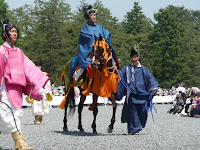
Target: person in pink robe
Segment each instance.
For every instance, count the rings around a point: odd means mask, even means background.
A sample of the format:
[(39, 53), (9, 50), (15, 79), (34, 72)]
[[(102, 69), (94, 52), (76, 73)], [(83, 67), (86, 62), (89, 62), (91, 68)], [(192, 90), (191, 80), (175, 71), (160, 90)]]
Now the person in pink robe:
[(23, 114), (22, 105), (23, 101), (22, 96), (23, 93), (30, 96), (36, 100), (40, 101), (43, 97), (42, 94), (45, 90), (44, 91), (44, 87), (49, 80), (49, 78), (43, 74), (41, 70), (37, 68), (33, 62), (23, 53), (23, 51), (14, 45), (18, 38), (19, 32), (17, 28), (14, 24), (9, 24), (8, 20), (5, 19), (3, 27), (2, 37), (4, 41), (4, 44), (0, 46), (0, 105), (0, 134), (3, 133), (8, 134), (6, 133), (11, 133), (12, 136), (15, 143), (15, 149), (24, 149), (28, 150), (33, 148), (32, 147), (28, 147), (22, 134), (20, 123), (20, 118)]

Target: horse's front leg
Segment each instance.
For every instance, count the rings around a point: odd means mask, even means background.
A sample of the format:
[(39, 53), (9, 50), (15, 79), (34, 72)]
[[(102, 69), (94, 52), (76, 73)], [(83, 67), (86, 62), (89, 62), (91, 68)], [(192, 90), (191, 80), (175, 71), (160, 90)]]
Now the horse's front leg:
[(98, 97), (99, 96), (93, 93), (93, 117), (94, 115), (92, 126), (91, 126), (93, 130), (93, 133), (97, 133), (96, 128), (96, 117), (98, 113), (97, 103)]
[(114, 95), (112, 95), (109, 99), (112, 103), (113, 108), (113, 112), (111, 120), (111, 124), (108, 126), (107, 131), (108, 133), (112, 133), (114, 126), (115, 121), (115, 117), (117, 106), (117, 104), (115, 100)]
[(78, 125), (78, 129), (81, 131), (79, 132), (84, 132), (84, 130), (82, 126), (82, 112), (84, 103), (86, 99), (86, 96), (82, 94), (81, 95), (80, 102), (78, 106), (78, 122), (79, 120)]

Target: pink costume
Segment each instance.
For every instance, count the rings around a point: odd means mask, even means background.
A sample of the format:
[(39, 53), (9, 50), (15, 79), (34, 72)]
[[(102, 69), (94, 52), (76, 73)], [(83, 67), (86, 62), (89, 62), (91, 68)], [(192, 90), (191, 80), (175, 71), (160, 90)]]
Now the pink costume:
[(34, 87), (32, 91), (31, 97), (37, 100), (41, 100), (42, 99), (42, 95), (38, 95), (39, 90), (44, 87), (47, 82), (48, 82), (49, 78), (43, 74), (39, 68), (35, 66), (35, 64), (27, 57), (24, 54), (19, 48), (13, 49), (8, 47), (4, 45), (0, 46), (0, 81), (2, 81), (2, 79), (3, 75), (5, 79), (5, 83), (7, 91), (8, 97), (13, 105), (17, 108), (21, 108), (22, 106), (23, 99), (22, 98), (22, 93), (29, 95), (30, 92), (32, 88), (29, 83), (34, 84)]
[[(25, 56), (23, 52), (18, 47), (12, 48), (11, 49), (6, 41), (1, 47), (0, 45), (0, 99), (3, 103), (0, 102), (0, 131), (3, 133), (11, 133), (17, 131), (16, 126), (17, 124), (17, 126), (19, 130), (21, 129), (19, 117), (21, 117), (23, 113), (22, 109), (21, 109), (23, 101), (22, 97), (22, 93), (29, 95), (32, 88), (32, 92), (31, 97), (35, 99), (36, 100), (42, 100), (43, 96), (38, 94), (40, 90), (40, 89), (44, 88), (45, 84), (49, 81), (49, 78), (41, 72), (41, 70), (37, 67), (35, 65), (30, 59)], [(12, 110), (14, 114), (16, 122), (16, 125), (15, 124), (12, 114), (9, 109), (4, 103), (6, 103)], [(34, 86), (29, 85), (33, 83)]]

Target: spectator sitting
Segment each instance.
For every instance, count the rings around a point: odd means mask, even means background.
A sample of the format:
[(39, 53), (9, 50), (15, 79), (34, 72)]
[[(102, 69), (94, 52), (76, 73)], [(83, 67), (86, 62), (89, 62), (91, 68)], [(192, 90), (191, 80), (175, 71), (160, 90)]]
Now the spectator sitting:
[(192, 103), (192, 108), (190, 112), (190, 116), (192, 117), (196, 115), (200, 115), (200, 92), (199, 90), (196, 94), (194, 101), (193, 105)]
[(171, 109), (168, 110), (168, 113), (178, 114), (182, 111), (184, 104), (183, 98), (181, 94), (180, 93), (178, 94), (177, 95), (175, 99)]
[(179, 86), (176, 90), (178, 93), (180, 93), (178, 92), (186, 93), (184, 86), (183, 82), (182, 84), (181, 82)]
[(189, 115), (190, 109), (192, 108), (190, 108), (193, 102), (193, 100), (195, 96), (195, 91), (192, 89), (188, 91), (187, 94), (186, 98), (185, 111), (184, 113), (188, 115)]

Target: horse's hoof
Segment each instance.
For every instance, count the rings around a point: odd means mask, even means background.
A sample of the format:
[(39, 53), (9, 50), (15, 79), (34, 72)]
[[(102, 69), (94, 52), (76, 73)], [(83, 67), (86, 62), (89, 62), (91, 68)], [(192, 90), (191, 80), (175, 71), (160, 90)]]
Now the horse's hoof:
[(93, 134), (97, 134), (97, 130), (95, 129), (93, 129)]
[(68, 128), (63, 127), (63, 131), (65, 132), (68, 131)]
[(83, 130), (82, 125), (79, 125), (78, 128), (80, 131), (80, 132), (84, 132), (84, 128)]
[(78, 130), (80, 130), (80, 132), (85, 132), (83, 128)]
[(112, 133), (113, 131), (114, 130), (110, 128), (112, 127), (108, 126), (107, 131), (108, 133)]

